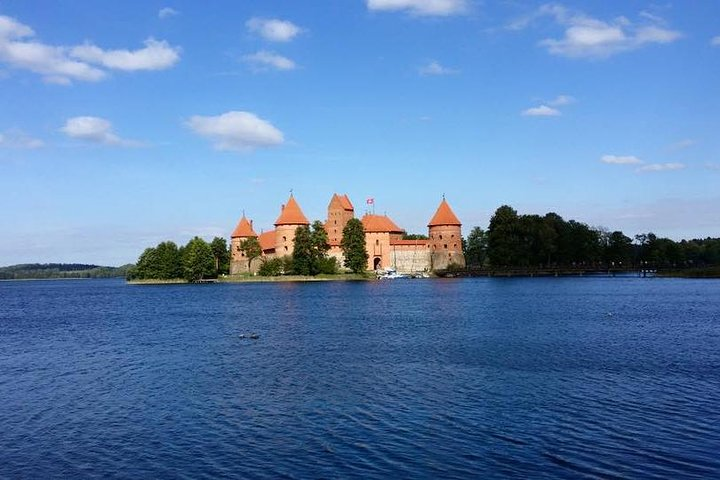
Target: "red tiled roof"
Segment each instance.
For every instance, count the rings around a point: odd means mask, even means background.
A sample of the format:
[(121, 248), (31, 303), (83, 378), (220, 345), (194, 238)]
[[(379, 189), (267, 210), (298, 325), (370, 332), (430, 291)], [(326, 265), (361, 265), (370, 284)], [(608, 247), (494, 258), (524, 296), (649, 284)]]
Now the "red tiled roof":
[(339, 196), (339, 198), (343, 209), (350, 211), (354, 211), (354, 208), (347, 194), (343, 194), (345, 195)]
[(461, 222), (454, 213), (444, 198), (443, 199), (436, 212), (430, 221), (428, 225), (430, 227), (434, 226), (447, 225), (454, 225), (461, 226)]
[(418, 239), (416, 240), (392, 240), (390, 241), (390, 245), (405, 245), (416, 246), (414, 245), (422, 246), (426, 246), (431, 242), (427, 239)]
[(252, 228), (252, 224), (248, 221), (244, 215), (243, 215), (232, 234), (230, 238), (243, 237), (257, 237), (257, 235)]
[(338, 206), (344, 210), (349, 211), (354, 211), (354, 207), (346, 194), (340, 195), (339, 196), (336, 192), (331, 199), (329, 206), (329, 208), (333, 206)]
[(300, 207), (291, 194), (287, 204), (283, 206), (280, 214), (275, 223), (276, 226), (281, 225), (309, 225), (310, 223), (303, 213)]
[(275, 250), (275, 229), (270, 231), (261, 233), (258, 240), (263, 251), (271, 250)]
[(394, 223), (390, 218), (385, 215), (365, 214), (361, 220), (365, 231), (366, 232), (380, 232), (401, 233), (404, 231)]

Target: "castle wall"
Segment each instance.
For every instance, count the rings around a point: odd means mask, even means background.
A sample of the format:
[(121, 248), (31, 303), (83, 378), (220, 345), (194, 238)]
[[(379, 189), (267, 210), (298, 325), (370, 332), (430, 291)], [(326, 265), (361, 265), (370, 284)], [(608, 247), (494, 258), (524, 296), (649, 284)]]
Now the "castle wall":
[(388, 232), (366, 232), (365, 236), (366, 244), (366, 250), (368, 254), (368, 270), (375, 270), (375, 259), (380, 259), (379, 269), (384, 269), (392, 266), (391, 260), (390, 235)]
[(462, 247), (461, 226), (442, 225), (430, 227), (429, 231), (431, 250), (431, 262), (433, 270), (442, 270), (453, 264), (463, 267), (465, 266), (465, 260), (462, 251)]
[(295, 231), (299, 225), (277, 225), (275, 231), (275, 255), (281, 257), (287, 255), (292, 255), (294, 246)]
[(427, 244), (423, 243), (416, 246), (412, 245), (391, 245), (392, 266), (396, 269), (398, 273), (413, 273), (426, 271), (427, 272), (431, 270), (431, 254), (430, 249)]

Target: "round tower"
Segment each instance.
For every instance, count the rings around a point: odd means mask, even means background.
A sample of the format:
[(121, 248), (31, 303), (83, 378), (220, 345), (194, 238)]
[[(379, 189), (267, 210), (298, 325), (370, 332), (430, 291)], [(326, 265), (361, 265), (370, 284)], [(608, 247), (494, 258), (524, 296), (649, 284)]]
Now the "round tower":
[(453, 265), (461, 267), (465, 267), (465, 261), (462, 249), (462, 242), (461, 223), (450, 207), (444, 197), (428, 225), (430, 241), (431, 257), (431, 266), (432, 270), (444, 270)]
[(281, 212), (275, 223), (275, 255), (279, 257), (287, 255), (292, 255), (294, 243), (295, 231), (299, 226), (306, 226), (310, 224), (291, 193), (288, 203), (281, 207)]
[(231, 240), (230, 247), (231, 251), (230, 274), (236, 274), (248, 272), (251, 269), (244, 252), (241, 249), (241, 243), (249, 238), (257, 238), (257, 234), (254, 231), (252, 225), (252, 221), (248, 221), (243, 212), (243, 215), (231, 236)]

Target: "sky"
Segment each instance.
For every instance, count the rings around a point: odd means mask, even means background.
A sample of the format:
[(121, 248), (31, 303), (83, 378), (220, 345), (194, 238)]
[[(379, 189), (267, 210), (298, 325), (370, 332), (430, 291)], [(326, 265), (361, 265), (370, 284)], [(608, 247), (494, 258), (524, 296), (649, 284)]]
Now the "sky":
[(182, 245), (195, 235), (228, 237), (244, 211), (258, 230), (270, 230), (291, 190), (308, 218), (324, 220), (332, 193), (348, 193), (360, 217), (367, 209), (366, 199), (373, 198), (375, 213), (385, 213), (409, 232), (422, 234), (444, 194), (468, 233), (473, 226), (486, 228), (495, 208), (507, 203), (523, 214), (555, 212), (566, 218), (632, 235), (650, 231), (676, 240), (720, 235), (720, 1), (667, 2), (594, 0), (556, 3), (502, 0), (127, 1), (123, 2), (0, 0), (0, 265), (41, 262), (73, 262), (119, 265), (136, 261), (143, 249), (168, 239)]

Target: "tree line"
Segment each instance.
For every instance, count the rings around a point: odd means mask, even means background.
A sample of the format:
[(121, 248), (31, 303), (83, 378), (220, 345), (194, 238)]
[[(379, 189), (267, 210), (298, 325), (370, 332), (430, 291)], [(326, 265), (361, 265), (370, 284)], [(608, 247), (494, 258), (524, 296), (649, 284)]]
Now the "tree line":
[(619, 231), (611, 231), (601, 228), (595, 228), (574, 220), (565, 220), (556, 213), (520, 215), (511, 206), (503, 205), (496, 210), (486, 232), (479, 227), (472, 229), (463, 244), (466, 262), (469, 267), (480, 268), (488, 267), (497, 268), (511, 267), (530, 268), (579, 267), (590, 268), (690, 268), (720, 265), (720, 238), (712, 238), (676, 241), (659, 237), (652, 233), (637, 234), (632, 238)]
[(191, 282), (212, 278), (229, 273), (230, 253), (225, 238), (216, 237), (209, 243), (201, 238), (196, 236), (185, 245), (179, 247), (172, 241), (163, 241), (155, 247), (151, 247), (144, 250), (135, 266), (130, 269), (127, 276), (127, 280), (143, 280), (147, 279), (158, 280), (184, 279)]
[(125, 277), (128, 270), (133, 265), (126, 265), (119, 267), (101, 266), (90, 264), (73, 264), (51, 263), (49, 264), (22, 264), (3, 267), (0, 267), (0, 280), (27, 279), (51, 279), (74, 278), (102, 278)]

